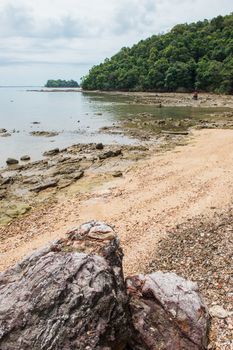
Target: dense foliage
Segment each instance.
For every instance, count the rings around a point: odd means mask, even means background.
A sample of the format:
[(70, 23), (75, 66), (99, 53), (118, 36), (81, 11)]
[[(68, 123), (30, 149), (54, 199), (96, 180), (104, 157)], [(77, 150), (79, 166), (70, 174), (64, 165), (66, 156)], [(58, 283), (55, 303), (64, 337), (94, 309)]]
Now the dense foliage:
[(107, 59), (101, 64), (93, 67), (87, 76), (82, 79), (82, 88), (92, 90), (96, 89), (109, 90), (134, 90), (138, 91), (142, 90), (163, 91), (190, 91), (196, 88), (200, 90), (233, 94), (233, 14), (224, 17), (219, 16), (209, 21), (205, 20), (190, 24), (181, 24), (174, 27), (169, 33), (161, 35), (155, 35), (138, 43), (131, 48), (124, 47), (115, 55), (111, 59)]
[(74, 88), (79, 87), (79, 85), (76, 81), (72, 80), (63, 80), (59, 79), (57, 80), (48, 80), (45, 86), (46, 87), (51, 88), (49, 87), (56, 88)]

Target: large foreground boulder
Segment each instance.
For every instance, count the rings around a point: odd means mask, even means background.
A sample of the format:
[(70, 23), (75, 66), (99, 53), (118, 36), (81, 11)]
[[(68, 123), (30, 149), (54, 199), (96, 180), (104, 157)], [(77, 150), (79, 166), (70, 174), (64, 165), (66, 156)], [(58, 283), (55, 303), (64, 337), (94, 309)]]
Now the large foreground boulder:
[(207, 344), (208, 324), (208, 313), (196, 290), (196, 285), (173, 274), (157, 273), (145, 276), (141, 275), (129, 278), (124, 281), (122, 265), (122, 253), (117, 236), (111, 227), (103, 223), (92, 221), (68, 232), (67, 237), (32, 255), (4, 273), (0, 274), (0, 350), (131, 350), (197, 350), (205, 349)]
[(0, 275), (0, 350), (35, 350), (39, 349), (48, 350), (57, 349), (61, 350), (82, 349), (90, 350), (97, 349), (106, 349), (122, 350), (127, 342), (129, 335), (129, 321), (128, 299), (126, 294), (122, 271), (122, 254), (117, 237), (110, 226), (93, 222), (82, 226), (78, 229), (70, 232), (66, 240), (60, 240), (55, 244), (31, 256), (13, 268)]

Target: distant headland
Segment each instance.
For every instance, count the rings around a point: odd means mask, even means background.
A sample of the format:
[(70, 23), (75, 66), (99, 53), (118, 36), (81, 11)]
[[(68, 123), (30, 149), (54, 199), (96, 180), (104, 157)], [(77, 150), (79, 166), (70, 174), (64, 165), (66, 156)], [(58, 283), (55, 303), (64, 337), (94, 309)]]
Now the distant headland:
[(45, 87), (50, 88), (78, 88), (79, 86), (79, 85), (76, 81), (72, 80), (63, 80), (60, 79), (56, 80), (48, 80), (46, 84), (45, 83)]

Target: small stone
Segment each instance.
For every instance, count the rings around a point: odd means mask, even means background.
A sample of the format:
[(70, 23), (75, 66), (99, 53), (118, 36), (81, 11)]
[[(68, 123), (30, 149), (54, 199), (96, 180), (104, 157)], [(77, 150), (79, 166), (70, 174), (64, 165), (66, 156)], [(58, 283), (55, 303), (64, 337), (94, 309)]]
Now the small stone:
[(4, 128), (0, 128), (0, 133), (6, 133), (8, 131)]
[(229, 312), (222, 307), (223, 306), (217, 305), (215, 305), (210, 308), (210, 313), (212, 317), (214, 317), (222, 319), (226, 318), (230, 316), (230, 312)]
[(115, 177), (122, 177), (123, 175), (124, 174), (120, 171), (116, 171), (112, 173), (112, 176)]
[(20, 160), (23, 161), (29, 161), (30, 160), (30, 156), (29, 155), (25, 155), (21, 157)]
[(104, 148), (103, 144), (101, 143), (97, 143), (96, 145), (96, 149), (101, 150)]
[(59, 135), (59, 133), (58, 132), (48, 131), (33, 131), (29, 133), (31, 134), (29, 135), (34, 136), (40, 136), (49, 137), (53, 137)]
[(5, 132), (7, 133), (3, 133), (2, 132), (1, 137), (10, 137), (11, 135), (12, 134)]
[(43, 153), (43, 156), (53, 156), (58, 154), (59, 152), (59, 148), (54, 148), (56, 149), (52, 149)]
[(111, 150), (104, 153), (99, 156), (99, 159), (102, 160), (112, 157), (116, 157), (122, 154), (122, 151), (119, 149), (115, 151), (111, 151)]
[(14, 165), (19, 163), (20, 162), (16, 159), (12, 158), (8, 158), (6, 161), (7, 165)]

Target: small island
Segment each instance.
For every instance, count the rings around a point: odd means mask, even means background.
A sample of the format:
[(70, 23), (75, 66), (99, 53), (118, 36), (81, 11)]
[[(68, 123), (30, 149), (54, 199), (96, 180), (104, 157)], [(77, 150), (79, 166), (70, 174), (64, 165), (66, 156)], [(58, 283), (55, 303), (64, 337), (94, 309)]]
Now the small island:
[(60, 79), (56, 80), (48, 80), (46, 84), (45, 83), (45, 87), (50, 88), (78, 88), (79, 86), (79, 85), (76, 81), (72, 80), (63, 80)]

